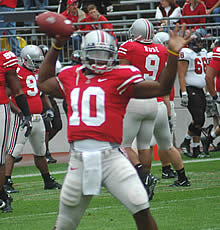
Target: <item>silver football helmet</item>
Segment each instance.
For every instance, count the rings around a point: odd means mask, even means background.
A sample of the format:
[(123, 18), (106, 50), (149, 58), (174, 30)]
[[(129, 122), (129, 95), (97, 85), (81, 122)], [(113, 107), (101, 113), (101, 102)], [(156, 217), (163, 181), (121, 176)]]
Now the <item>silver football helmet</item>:
[(81, 58), (82, 64), (83, 64), (89, 69), (99, 74), (104, 72), (111, 71), (117, 58), (117, 47), (116, 43), (115, 38), (108, 33), (100, 30), (96, 30), (89, 32), (83, 39), (81, 49)]
[(157, 44), (161, 44), (167, 47), (168, 42), (170, 38), (169, 34), (165, 32), (158, 32), (153, 38), (153, 43)]
[(152, 43), (152, 39), (154, 34), (154, 29), (153, 25), (149, 20), (142, 18), (136, 20), (135, 21), (132, 25), (129, 30), (129, 35), (130, 39), (135, 40), (133, 41), (138, 41), (142, 43)]
[(39, 69), (42, 62), (43, 62), (44, 58), (43, 52), (42, 51), (38, 46), (34, 45), (26, 45), (21, 51), (21, 60), (23, 65), (27, 68), (32, 71), (35, 71)]

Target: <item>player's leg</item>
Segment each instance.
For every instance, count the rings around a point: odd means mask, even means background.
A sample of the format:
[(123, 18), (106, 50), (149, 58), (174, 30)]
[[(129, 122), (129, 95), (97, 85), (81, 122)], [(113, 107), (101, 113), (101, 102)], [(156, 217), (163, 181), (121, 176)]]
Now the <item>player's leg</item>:
[(23, 152), (24, 147), (26, 142), (27, 142), (28, 139), (29, 138), (24, 136), (25, 130), (22, 130), (20, 127), (21, 120), (20, 119), (18, 115), (19, 114), (12, 113), (11, 116), (12, 119), (10, 133), (10, 137), (9, 144), (8, 153), (6, 156), (5, 182), (4, 186), (7, 192), (9, 193), (13, 193), (20, 192), (13, 187), (13, 182), (11, 178), (14, 166), (15, 160), (16, 157)]
[(103, 184), (113, 196), (117, 198), (121, 203), (125, 205), (132, 214), (136, 222), (137, 228), (139, 230), (147, 230), (145, 229), (153, 230), (157, 230), (156, 224), (151, 215), (149, 209), (150, 204), (149, 203), (147, 194), (135, 170), (132, 166), (128, 159), (124, 156), (116, 149), (112, 150), (110, 155), (103, 160), (102, 171), (103, 169)]
[(193, 153), (191, 157), (198, 158), (205, 156), (206, 155), (201, 155), (200, 149), (200, 145), (201, 129), (203, 126), (205, 122), (205, 116), (206, 102), (205, 95), (202, 89), (196, 89), (192, 91), (192, 92), (189, 96), (189, 103), (188, 108), (193, 120), (193, 121), (189, 127), (189, 129), (193, 137), (193, 141), (192, 145), (193, 149)]
[(80, 218), (81, 219), (91, 200), (92, 196), (84, 196), (82, 193), (82, 182), (83, 166), (82, 159), (80, 159), (78, 153), (72, 151), (67, 172), (65, 177), (60, 196), (59, 210), (56, 225), (56, 230), (67, 230), (71, 229), (75, 230), (80, 222)]
[(36, 115), (39, 116), (39, 120), (36, 121), (35, 118), (32, 124), (33, 126), (31, 134), (29, 138), (31, 144), (34, 151), (34, 161), (36, 166), (39, 170), (44, 181), (44, 189), (60, 189), (61, 185), (56, 182), (49, 172), (48, 165), (45, 155), (46, 148), (45, 145), (45, 127), (41, 115)]
[(185, 174), (185, 171), (180, 153), (179, 152), (172, 144), (169, 126), (168, 123), (167, 113), (167, 109), (164, 103), (160, 102), (159, 104), (158, 102), (158, 112), (156, 121), (154, 129), (154, 135), (157, 142), (158, 146), (161, 150), (164, 150), (164, 152), (174, 167), (176, 171), (178, 176), (178, 180), (175, 183), (176, 186), (189, 186), (190, 184)]
[(54, 110), (54, 118), (51, 122), (51, 126), (49, 130), (48, 131), (48, 136), (46, 138), (48, 142), (47, 141), (46, 144), (46, 156), (48, 163), (56, 163), (57, 160), (52, 157), (50, 152), (49, 149), (49, 143), (47, 143), (52, 139), (53, 139), (56, 134), (62, 129), (62, 122), (59, 109), (57, 104), (55, 100), (50, 96), (49, 95), (49, 99)]
[(11, 206), (12, 198), (8, 195), (3, 186), (5, 181), (5, 158), (8, 145), (8, 140), (10, 121), (10, 108), (8, 104), (1, 104), (0, 107), (0, 148), (1, 146), (0, 155), (0, 195), (1, 205), (0, 209), (5, 213), (7, 212), (11, 212), (12, 210)]

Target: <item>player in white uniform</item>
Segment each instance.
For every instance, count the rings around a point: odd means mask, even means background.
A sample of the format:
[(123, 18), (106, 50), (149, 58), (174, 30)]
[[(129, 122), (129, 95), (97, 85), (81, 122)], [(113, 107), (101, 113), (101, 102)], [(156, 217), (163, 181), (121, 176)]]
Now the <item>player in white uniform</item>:
[[(83, 65), (78, 65), (70, 67), (62, 71), (56, 79), (54, 72), (55, 63), (60, 51), (68, 38), (64, 40), (59, 36), (55, 36), (60, 40), (55, 40), (44, 61), (40, 69), (38, 85), (43, 92), (58, 97), (65, 97), (68, 109), (68, 139), (71, 145), (71, 157), (68, 170), (61, 193), (59, 211), (56, 227), (53, 229), (62, 230), (73, 230), (77, 229), (81, 219), (93, 196), (99, 194), (101, 185), (105, 186), (118, 200), (128, 208), (132, 214), (136, 223), (138, 230), (142, 230), (146, 229), (153, 230), (157, 229), (155, 222), (150, 214), (148, 196), (134, 168), (126, 157), (121, 154), (117, 147), (120, 145), (122, 139), (123, 119), (129, 99), (133, 97), (141, 99), (167, 95), (172, 87), (176, 74), (178, 51), (189, 41), (187, 35), (184, 39), (177, 35), (178, 27), (175, 31), (171, 31), (171, 37), (169, 41), (169, 51), (168, 64), (161, 76), (160, 82), (144, 80), (139, 70), (133, 66), (115, 66), (115, 62), (117, 58), (117, 49), (115, 39), (106, 32), (97, 30), (89, 32), (84, 39), (82, 47), (82, 61)], [(184, 30), (179, 33), (183, 34)]]
[[(178, 69), (179, 81), (181, 92), (181, 104), (183, 107), (187, 107), (192, 117), (192, 121), (188, 127), (187, 134), (181, 146), (185, 155), (189, 157), (198, 158), (208, 156), (206, 155), (202, 155), (200, 151), (200, 143), (201, 129), (205, 122), (206, 99), (203, 88), (206, 86), (205, 76), (207, 65), (207, 51), (204, 49), (202, 49), (202, 44), (201, 35), (196, 32), (192, 35), (194, 38), (190, 43), (188, 48), (184, 48), (180, 51), (179, 58)], [(190, 144), (192, 138), (193, 141), (192, 146), (193, 151), (191, 154), (190, 148)]]
[(37, 83), (36, 74), (44, 58), (43, 54), (40, 48), (34, 45), (28, 45), (22, 49), (21, 54), (21, 58), (23, 65), (17, 67), (17, 74), (23, 90), (27, 98), (27, 100), (32, 116), (32, 123), (33, 125), (31, 134), (27, 137), (24, 136), (24, 130), (21, 129), (20, 124), (22, 120), (23, 114), (20, 115), (21, 110), (17, 106), (16, 102), (12, 96), (12, 102), (17, 113), (13, 113), (13, 122), (10, 143), (7, 156), (6, 157), (5, 182), (4, 188), (10, 193), (19, 192), (12, 187), (12, 182), (11, 177), (14, 165), (14, 158), (23, 152), (24, 147), (28, 140), (29, 140), (34, 151), (34, 161), (36, 166), (39, 170), (44, 181), (44, 189), (60, 189), (61, 185), (56, 182), (51, 176), (48, 169), (48, 166), (45, 155), (45, 129), (42, 117), (41, 115), (43, 107), (42, 102), (42, 96), (47, 97), (44, 95), (40, 96), (40, 92), (37, 87)]

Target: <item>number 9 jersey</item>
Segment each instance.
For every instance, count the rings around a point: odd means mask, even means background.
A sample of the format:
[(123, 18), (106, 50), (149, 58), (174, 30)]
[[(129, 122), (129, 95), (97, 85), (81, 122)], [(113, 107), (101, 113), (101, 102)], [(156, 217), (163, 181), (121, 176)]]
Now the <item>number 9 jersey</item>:
[(160, 44), (153, 44), (155, 43), (145, 45), (142, 43), (135, 41), (130, 40), (124, 43), (119, 47), (118, 54), (119, 59), (125, 59), (129, 60), (130, 63), (140, 69), (146, 80), (157, 80), (167, 61), (168, 56), (166, 47)]
[(208, 61), (207, 58), (207, 51), (204, 49), (197, 53), (191, 49), (187, 48), (182, 48), (179, 54), (179, 61), (187, 61), (188, 63), (188, 69), (186, 73), (185, 78), (186, 86), (193, 86), (199, 88), (204, 88), (206, 84), (205, 77), (206, 70)]
[[(41, 100), (40, 96), (40, 92), (37, 86), (37, 81), (36, 76), (34, 73), (27, 69), (21, 66), (18, 66), (16, 72), (17, 70), (17, 75), (20, 81), (21, 86), (24, 93), (27, 99), (27, 100), (31, 114), (41, 114), (43, 109), (42, 101)], [(12, 101), (16, 106), (16, 102), (14, 98), (12, 96)]]

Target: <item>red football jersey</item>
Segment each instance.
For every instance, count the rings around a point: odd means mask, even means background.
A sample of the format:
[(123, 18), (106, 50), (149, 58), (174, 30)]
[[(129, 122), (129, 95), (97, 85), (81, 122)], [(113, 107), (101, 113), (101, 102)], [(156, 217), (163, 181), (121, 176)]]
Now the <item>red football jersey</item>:
[(126, 59), (130, 61), (130, 64), (134, 65), (135, 67), (139, 68), (143, 75), (146, 80), (157, 80), (160, 73), (164, 67), (168, 56), (166, 47), (160, 44), (153, 44), (155, 43), (149, 44), (149, 45), (134, 41), (128, 40), (130, 41), (128, 41), (124, 43), (119, 47), (118, 54), (119, 59)]
[[(160, 44), (145, 44), (138, 42), (129, 40), (121, 45), (119, 48), (118, 53), (119, 59), (125, 59), (129, 60), (131, 64), (140, 69), (143, 75), (146, 80), (157, 80), (167, 61), (168, 55), (166, 47)], [(156, 99), (159, 101), (163, 101), (162, 97)]]
[[(37, 86), (37, 82), (35, 74), (30, 71), (27, 69), (21, 66), (18, 66), (17, 69), (17, 74), (24, 93), (27, 99), (27, 100), (31, 114), (41, 114), (43, 109), (42, 102), (40, 96), (40, 92)], [(12, 96), (12, 100), (14, 104), (16, 104), (15, 100)]]
[(18, 64), (18, 61), (16, 56), (13, 52), (9, 51), (3, 51), (1, 52), (0, 53), (0, 104), (5, 104), (9, 103), (9, 99), (6, 93), (6, 86), (5, 77), (5, 73), (12, 69), (16, 69)]
[(66, 100), (68, 111), (68, 138), (69, 142), (86, 139), (93, 139), (115, 143), (121, 143), (122, 137), (122, 129), (123, 119), (129, 99), (134, 96), (133, 93), (133, 89), (132, 85), (144, 80), (139, 70), (132, 66), (117, 66), (111, 71), (103, 73), (102, 75), (86, 76), (83, 73), (84, 66), (79, 65), (67, 68), (58, 75), (57, 80), (60, 86), (60, 89)]
[(209, 66), (216, 70), (218, 72), (216, 78), (216, 88), (217, 92), (220, 92), (220, 47), (217, 47), (213, 49), (213, 53), (212, 58), (209, 64)]

